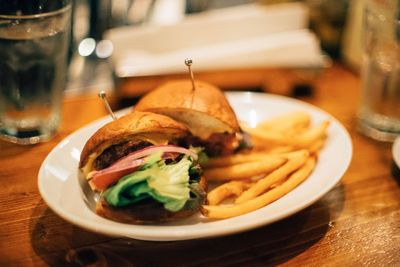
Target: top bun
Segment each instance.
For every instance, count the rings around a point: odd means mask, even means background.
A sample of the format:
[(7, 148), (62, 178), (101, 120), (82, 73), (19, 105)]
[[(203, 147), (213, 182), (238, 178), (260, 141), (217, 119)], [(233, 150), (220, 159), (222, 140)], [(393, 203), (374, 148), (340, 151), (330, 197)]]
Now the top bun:
[(133, 140), (148, 142), (154, 144), (166, 144), (170, 141), (187, 135), (189, 132), (186, 126), (166, 116), (148, 112), (137, 112), (135, 111), (108, 123), (95, 132), (87, 142), (82, 151), (80, 159), (79, 166), (85, 175), (86, 175), (93, 170), (93, 162), (102, 152), (110, 146)]
[(233, 110), (223, 93), (216, 87), (206, 82), (200, 81), (195, 81), (195, 90), (192, 89), (192, 84), (190, 80), (178, 80), (169, 82), (157, 88), (146, 95), (138, 102), (134, 108), (135, 111), (147, 111), (162, 114), (172, 118), (187, 125), (192, 134), (206, 140), (212, 133), (234, 133), (239, 131), (239, 125)]

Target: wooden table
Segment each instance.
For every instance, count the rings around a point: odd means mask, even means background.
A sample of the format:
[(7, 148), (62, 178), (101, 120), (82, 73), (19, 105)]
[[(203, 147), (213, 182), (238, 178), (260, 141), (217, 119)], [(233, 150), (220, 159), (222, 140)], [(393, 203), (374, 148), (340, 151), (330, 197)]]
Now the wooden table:
[(17, 146), (0, 141), (0, 266), (21, 265), (77, 266), (84, 263), (96, 263), (113, 266), (263, 266), (274, 265), (291, 266), (295, 265), (314, 266), (357, 266), (361, 265), (374, 266), (400, 265), (400, 195), (399, 182), (391, 173), (391, 160), (390, 144), (386, 144), (375, 142), (357, 133), (355, 127), (355, 115), (359, 92), (359, 78), (342, 67), (335, 65), (324, 73), (315, 83), (315, 94), (301, 99), (327, 111), (340, 120), (350, 132), (354, 147), (353, 159), (350, 167), (340, 183), (314, 205), (282, 221), (247, 232), (218, 238), (175, 242), (149, 242), (108, 237), (85, 231), (63, 220), (50, 210), (40, 197), (37, 186), (37, 174), (41, 163), (54, 146), (70, 133), (106, 113), (96, 96), (85, 96), (65, 99), (63, 113), (63, 122), (58, 135), (50, 142), (33, 146)]

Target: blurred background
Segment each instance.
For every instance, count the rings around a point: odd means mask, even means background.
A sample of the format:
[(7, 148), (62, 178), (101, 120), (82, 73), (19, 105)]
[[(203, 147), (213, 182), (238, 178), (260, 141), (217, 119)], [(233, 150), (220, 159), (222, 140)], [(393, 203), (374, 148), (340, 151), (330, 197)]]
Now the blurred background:
[(167, 79), (186, 77), (187, 70), (183, 62), (185, 58), (193, 58), (195, 78), (210, 81), (225, 90), (246, 90), (263, 91), (288, 95), (312, 94), (312, 83), (324, 69), (338, 62), (357, 72), (359, 68), (361, 56), (361, 32), (363, 0), (311, 0), (295, 1), (273, 0), (85, 0), (75, 0), (74, 4), (69, 82), (65, 94), (71, 94), (103, 90), (115, 92), (119, 96), (129, 98), (137, 98)]

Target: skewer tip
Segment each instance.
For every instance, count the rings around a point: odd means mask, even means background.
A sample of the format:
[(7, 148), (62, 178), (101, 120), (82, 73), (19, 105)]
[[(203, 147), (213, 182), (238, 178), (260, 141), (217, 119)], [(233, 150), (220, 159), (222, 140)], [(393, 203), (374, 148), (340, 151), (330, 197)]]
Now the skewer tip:
[(185, 65), (187, 66), (191, 66), (193, 62), (192, 59), (188, 58), (186, 58), (185, 61)]
[(99, 97), (103, 99), (106, 97), (106, 92), (103, 90), (101, 90), (98, 94)]

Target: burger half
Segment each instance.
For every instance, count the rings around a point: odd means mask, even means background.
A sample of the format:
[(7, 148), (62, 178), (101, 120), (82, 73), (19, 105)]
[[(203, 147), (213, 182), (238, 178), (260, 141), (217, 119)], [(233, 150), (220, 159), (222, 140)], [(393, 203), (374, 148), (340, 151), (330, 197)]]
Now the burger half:
[(103, 126), (88, 140), (82, 151), (79, 166), (81, 172), (87, 179), (91, 188), (100, 193), (101, 198), (96, 207), (96, 213), (104, 217), (114, 220), (127, 223), (150, 223), (168, 221), (189, 216), (197, 212), (205, 199), (205, 181), (201, 175), (201, 170), (197, 161), (198, 156), (194, 151), (178, 145), (189, 133), (186, 126), (166, 116), (147, 112), (133, 112)]
[(208, 156), (227, 155), (231, 154), (244, 147), (249, 146), (249, 141), (245, 134), (241, 131), (235, 114), (227, 99), (220, 89), (208, 83), (201, 81), (196, 81), (194, 91), (190, 80), (179, 80), (168, 82), (145, 95), (134, 107), (134, 111), (146, 111), (161, 114), (169, 117), (186, 125), (191, 134), (180, 140), (184, 146), (192, 145), (198, 147), (203, 147)]

